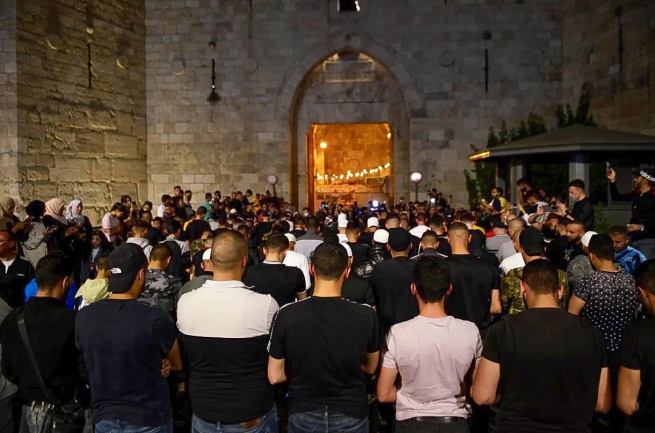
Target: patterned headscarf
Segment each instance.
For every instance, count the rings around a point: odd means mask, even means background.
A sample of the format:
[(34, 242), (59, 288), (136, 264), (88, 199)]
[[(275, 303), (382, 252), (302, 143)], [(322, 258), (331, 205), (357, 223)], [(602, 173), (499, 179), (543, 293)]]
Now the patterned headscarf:
[(65, 225), (68, 225), (68, 222), (61, 212), (61, 210), (65, 205), (64, 201), (59, 198), (54, 198), (47, 201), (45, 205), (46, 210), (45, 215), (48, 215)]
[(76, 223), (85, 221), (84, 216), (76, 212), (76, 207), (83, 203), (79, 200), (75, 199), (70, 202), (67, 207), (65, 212), (65, 216), (69, 223)]

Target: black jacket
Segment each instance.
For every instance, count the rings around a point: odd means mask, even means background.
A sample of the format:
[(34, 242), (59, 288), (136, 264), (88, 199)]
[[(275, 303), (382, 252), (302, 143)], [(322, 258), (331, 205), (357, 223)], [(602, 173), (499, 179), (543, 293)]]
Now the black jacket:
[(24, 289), (29, 282), (34, 278), (34, 269), (32, 265), (28, 260), (21, 256), (16, 256), (15, 260), (7, 270), (4, 265), (0, 265), (0, 296), (11, 308), (15, 308), (24, 304)]
[(354, 272), (361, 277), (368, 279), (371, 275), (374, 269), (377, 264), (382, 262), (390, 257), (389, 253), (386, 249), (386, 244), (374, 244), (371, 248), (370, 253), (368, 259), (364, 260), (358, 265), (353, 267)]
[(635, 232), (632, 237), (633, 241), (648, 238), (655, 238), (655, 188), (651, 188), (649, 191), (642, 193), (638, 190), (634, 190), (628, 193), (619, 193), (616, 182), (610, 182), (610, 191), (612, 199), (616, 201), (632, 201), (632, 216), (629, 223), (643, 225), (644, 229), (642, 233)]

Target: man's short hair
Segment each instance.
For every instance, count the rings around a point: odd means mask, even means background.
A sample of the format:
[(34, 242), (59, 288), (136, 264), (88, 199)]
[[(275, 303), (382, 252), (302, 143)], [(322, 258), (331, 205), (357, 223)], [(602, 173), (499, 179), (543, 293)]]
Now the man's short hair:
[(436, 233), (430, 230), (426, 231), (425, 231), (421, 238), (421, 241), (424, 245), (424, 247), (435, 246), (438, 242), (438, 237)]
[(178, 232), (181, 228), (181, 223), (177, 220), (173, 218), (172, 218), (165, 222), (167, 223), (166, 224), (165, 226), (167, 234), (171, 235)]
[(0, 230), (0, 233), (3, 233), (7, 235), (8, 241), (14, 241), (14, 243), (17, 239), (15, 234), (10, 230), (9, 230), (3, 229), (5, 230)]
[(466, 214), (462, 215), (458, 220), (465, 224), (469, 223), (470, 224), (475, 224), (476, 220), (472, 213), (467, 212)]
[(39, 290), (48, 290), (52, 289), (65, 278), (73, 276), (73, 260), (60, 253), (52, 253), (45, 256), (38, 261), (35, 271), (35, 277), (37, 286)]
[(609, 235), (603, 234), (596, 234), (591, 237), (588, 247), (590, 253), (592, 253), (597, 257), (604, 260), (613, 260), (615, 253), (612, 240)]
[(521, 218), (514, 218), (507, 223), (509, 233), (511, 235), (517, 231), (521, 230), (526, 227), (526, 222)]
[(111, 209), (110, 212), (113, 211), (118, 210), (124, 214), (126, 214), (129, 212), (126, 206), (121, 203), (118, 203), (118, 202), (114, 204)]
[(150, 253), (150, 260), (155, 261), (162, 262), (168, 260), (172, 255), (172, 251), (170, 247), (164, 243), (165, 244), (159, 244), (153, 245), (153, 247)]
[(192, 193), (192, 191), (190, 190), (186, 190), (185, 189), (184, 194)]
[(492, 191), (494, 189), (498, 191), (499, 195), (501, 195), (502, 197), (503, 192), (503, 188), (497, 186), (493, 188), (492, 187)]
[(416, 216), (416, 222), (425, 222), (425, 214), (421, 212), (419, 212)]
[(164, 203), (168, 201), (172, 198), (170, 194), (163, 194), (161, 197), (161, 202)]
[(318, 228), (318, 221), (314, 218), (313, 217), (306, 220), (306, 227), (309, 228), (314, 228), (314, 229)]
[(211, 256), (214, 269), (219, 272), (232, 270), (239, 266), (241, 262), (247, 253), (247, 242), (243, 235), (237, 231), (227, 230), (216, 230), (212, 245), (212, 251)]
[(351, 222), (347, 224), (346, 230), (346, 234), (350, 236), (356, 236), (360, 234), (361, 233), (361, 229), (360, 228), (356, 223)]
[(268, 252), (279, 253), (289, 248), (289, 239), (283, 234), (275, 233), (267, 237), (265, 246)]
[(324, 242), (315, 249), (312, 261), (316, 277), (328, 281), (335, 281), (339, 279), (348, 266), (348, 254), (345, 248), (338, 243), (328, 242)]
[(579, 188), (583, 190), (585, 189), (585, 184), (583, 180), (579, 179), (575, 179), (571, 181), (570, 181), (568, 185), (570, 187), (574, 187)]
[(609, 231), (609, 235), (614, 236), (620, 236), (624, 235), (627, 236), (628, 232), (627, 227), (626, 227), (622, 225), (616, 225), (611, 227)]
[(468, 240), (469, 233), (469, 229), (464, 223), (460, 222), (455, 222), (450, 225), (448, 232), (449, 237), (464, 237), (464, 239)]
[(196, 214), (202, 216), (206, 215), (207, 213), (207, 208), (203, 206), (199, 206), (196, 211)]
[(134, 229), (135, 233), (137, 232), (141, 233), (145, 233), (149, 230), (150, 226), (150, 224), (144, 221), (139, 221), (134, 225)]
[(559, 287), (559, 278), (557, 268), (549, 261), (545, 259), (536, 259), (526, 264), (523, 270), (521, 279), (528, 285), (532, 292), (539, 295), (555, 294)]
[(530, 181), (526, 178), (525, 177), (518, 179), (516, 183), (517, 186), (524, 185), (531, 185)]
[(636, 285), (646, 291), (652, 295), (655, 295), (655, 259), (649, 259), (641, 264), (637, 267), (634, 273), (634, 277), (636, 282)]
[(438, 227), (442, 227), (444, 223), (444, 218), (442, 215), (436, 214), (430, 217), (430, 225), (433, 226)]
[(442, 300), (446, 294), (451, 283), (451, 273), (450, 266), (442, 259), (435, 257), (424, 257), (419, 258), (414, 269), (414, 281), (416, 286), (416, 290), (421, 300), (427, 303), (433, 303)]

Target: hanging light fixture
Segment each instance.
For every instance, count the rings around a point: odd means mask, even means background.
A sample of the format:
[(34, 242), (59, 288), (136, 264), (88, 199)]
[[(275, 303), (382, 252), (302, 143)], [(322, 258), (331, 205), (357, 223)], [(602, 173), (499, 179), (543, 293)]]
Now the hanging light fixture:
[(212, 73), (211, 78), (212, 82), (211, 87), (211, 91), (208, 97), (207, 98), (207, 102), (212, 103), (216, 103), (220, 101), (221, 99), (216, 90), (215, 82), (216, 78), (215, 69), (215, 61), (216, 60), (212, 59)]

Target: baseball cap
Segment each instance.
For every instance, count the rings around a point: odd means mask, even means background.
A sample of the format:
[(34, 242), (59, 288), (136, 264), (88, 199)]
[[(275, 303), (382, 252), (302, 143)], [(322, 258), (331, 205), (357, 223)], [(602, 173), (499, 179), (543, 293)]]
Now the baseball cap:
[(202, 256), (202, 260), (205, 261), (211, 260), (211, 248), (207, 248), (204, 252)]
[(285, 237), (287, 237), (288, 241), (291, 242), (296, 242), (296, 236), (290, 233), (285, 233)]
[(373, 240), (377, 243), (384, 243), (384, 244), (388, 243), (389, 239), (389, 233), (387, 230), (383, 229), (379, 229), (374, 232), (373, 236)]
[(339, 219), (338, 222), (338, 228), (346, 228), (348, 224), (348, 221), (345, 219)]
[(367, 221), (367, 227), (377, 227), (379, 226), (379, 222), (378, 218), (374, 217), (370, 217)]
[(588, 231), (582, 236), (581, 241), (581, 242), (584, 247), (588, 247), (589, 245), (589, 243), (592, 237), (598, 233), (593, 231)]
[(544, 251), (545, 243), (543, 235), (540, 231), (533, 227), (529, 227), (523, 230), (522, 230), (519, 236), (519, 245), (524, 251), (527, 256), (539, 256), (543, 255)]
[(139, 245), (131, 243), (125, 243), (120, 245), (112, 251), (108, 258), (108, 266), (110, 271), (109, 286), (109, 291), (113, 293), (125, 293), (131, 288), (139, 271), (147, 267), (148, 260), (142, 249)]
[(393, 228), (389, 230), (389, 240), (388, 242), (391, 249), (398, 252), (407, 250), (411, 242), (410, 233), (406, 230), (402, 228)]
[(633, 174), (636, 176), (641, 176), (643, 177), (650, 182), (655, 182), (655, 168), (649, 168), (642, 168), (634, 170), (633, 169)]

